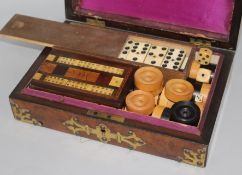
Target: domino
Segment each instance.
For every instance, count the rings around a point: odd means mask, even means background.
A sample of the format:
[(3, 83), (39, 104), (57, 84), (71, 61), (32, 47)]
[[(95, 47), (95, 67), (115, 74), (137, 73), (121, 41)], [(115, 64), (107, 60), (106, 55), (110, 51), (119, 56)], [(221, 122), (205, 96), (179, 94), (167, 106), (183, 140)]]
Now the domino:
[(121, 59), (125, 59), (126, 61), (128, 54), (129, 56), (129, 54), (131, 50), (134, 46), (135, 42), (133, 40), (129, 40), (125, 43), (124, 47), (123, 47), (121, 52), (118, 58)]
[(179, 70), (181, 67), (186, 56), (186, 54), (184, 50), (180, 49), (169, 49), (169, 50), (165, 58), (162, 63), (161, 67), (174, 70)]
[(157, 66), (161, 66), (162, 63), (167, 53), (168, 49), (167, 47), (158, 46), (152, 45), (148, 53), (144, 63), (150, 65)]
[(139, 42), (134, 42), (133, 46), (130, 51), (127, 57), (126, 56), (126, 60), (132, 61), (133, 62), (144, 63), (144, 61), (146, 57), (148, 52), (149, 52), (151, 45), (152, 44)]

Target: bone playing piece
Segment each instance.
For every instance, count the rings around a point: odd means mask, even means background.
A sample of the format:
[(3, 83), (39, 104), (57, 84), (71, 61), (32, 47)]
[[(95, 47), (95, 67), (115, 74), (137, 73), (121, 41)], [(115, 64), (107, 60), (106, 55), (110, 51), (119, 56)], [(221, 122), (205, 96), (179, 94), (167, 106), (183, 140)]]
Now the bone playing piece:
[(192, 84), (189, 82), (185, 80), (181, 79), (173, 79), (169, 81), (168, 81), (165, 86), (165, 94), (167, 98), (168, 99), (173, 102), (186, 101), (190, 101), (192, 98), (194, 92), (194, 88)]
[(198, 61), (194, 60), (191, 66), (190, 73), (189, 74), (189, 78), (194, 79), (196, 79), (198, 74), (198, 70), (199, 71), (201, 65), (200, 64)]
[(158, 69), (153, 67), (144, 67), (137, 70), (134, 76), (135, 78), (135, 85), (137, 89), (142, 90), (147, 92), (151, 92), (154, 96), (159, 95), (162, 90), (163, 85), (164, 81), (163, 73)]
[(157, 100), (157, 104), (161, 106), (168, 107), (166, 108), (171, 108), (174, 104), (175, 103), (167, 99), (167, 97), (165, 95), (165, 88), (164, 88), (161, 94)]
[(171, 113), (170, 120), (173, 121), (178, 122), (184, 124), (195, 126), (197, 126), (200, 119), (201, 112), (199, 108), (195, 103), (188, 101), (181, 101), (183, 102), (179, 102), (174, 105), (173, 106), (171, 109)]
[(196, 81), (204, 83), (209, 83), (212, 77), (212, 71), (208, 69), (200, 68), (198, 71), (196, 79)]
[(155, 106), (155, 101), (154, 97), (151, 93), (142, 91), (141, 90), (137, 90), (132, 92), (126, 97), (126, 106), (127, 110), (131, 112), (135, 112), (139, 114), (146, 115), (150, 115), (152, 113)]
[(156, 106), (154, 110), (153, 109), (152, 117), (159, 119), (165, 119), (169, 120), (170, 116), (170, 109), (163, 106), (158, 106), (160, 105)]

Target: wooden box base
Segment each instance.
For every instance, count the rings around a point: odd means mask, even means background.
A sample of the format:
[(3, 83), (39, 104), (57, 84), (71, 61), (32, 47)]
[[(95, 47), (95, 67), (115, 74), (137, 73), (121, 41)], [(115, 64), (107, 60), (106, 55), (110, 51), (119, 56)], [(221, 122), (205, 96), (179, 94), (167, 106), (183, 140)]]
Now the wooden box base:
[[(26, 88), (30, 81), (38, 70), (48, 54), (53, 50), (57, 50), (64, 51), (71, 55), (75, 53), (83, 53), (89, 55), (99, 56), (103, 59), (111, 60), (113, 59), (122, 64), (129, 64), (135, 67), (140, 67), (145, 65), (142, 63), (134, 63), (123, 60), (117, 59), (125, 43), (129, 37), (145, 39), (151, 42), (161, 39), (145, 35), (137, 34), (134, 35), (129, 32), (107, 29), (102, 29), (82, 24), (81, 27), (75, 25), (58, 23), (22, 16), (15, 16), (1, 32), (5, 36), (55, 48), (56, 49), (46, 48), (30, 69), (10, 96), (10, 101), (14, 115), (17, 120), (44, 127), (84, 137), (146, 153), (167, 158), (178, 161), (201, 167), (205, 167), (208, 152), (208, 148), (222, 97), (233, 58), (235, 52), (212, 48), (214, 52), (222, 55), (223, 59), (217, 64), (215, 74), (213, 78), (211, 91), (204, 109), (204, 115), (200, 121), (198, 126), (192, 126), (184, 125), (152, 118), (148, 119), (142, 117), (128, 112), (121, 112), (114, 108), (106, 108), (101, 105), (84, 105), (85, 101), (79, 106), (72, 105), (71, 103), (65, 103), (65, 98), (56, 100), (57, 96), (53, 96), (53, 100), (48, 100), (42, 97), (45, 95), (33, 96), (28, 94)], [(190, 67), (197, 48), (190, 44), (163, 39), (163, 43), (171, 42), (177, 46), (182, 46), (187, 49), (189, 56), (187, 66), (181, 71), (160, 68), (166, 78), (165, 81), (176, 78), (183, 79), (188, 77)], [(67, 32), (68, 37), (60, 38), (56, 35), (60, 27)], [(48, 30), (49, 37), (46, 39), (45, 34), (47, 25), (52, 26)], [(85, 37), (85, 41), (80, 41), (77, 37)], [(89, 44), (92, 40), (96, 41), (93, 45)], [(110, 37), (110, 31), (116, 38)], [(96, 35), (100, 35), (97, 40)], [(92, 31), (96, 34), (92, 35)]]

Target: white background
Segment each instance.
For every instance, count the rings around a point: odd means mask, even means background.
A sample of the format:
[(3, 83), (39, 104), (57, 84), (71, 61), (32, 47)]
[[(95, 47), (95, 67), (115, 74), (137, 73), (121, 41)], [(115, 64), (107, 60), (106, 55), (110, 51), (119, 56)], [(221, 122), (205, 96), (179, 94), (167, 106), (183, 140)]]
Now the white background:
[[(14, 120), (9, 105), (8, 96), (40, 53), (42, 49), (41, 47), (29, 47), (0, 40), (0, 146), (0, 175), (52, 175), (54, 174), (63, 175), (69, 174), (74, 175), (87, 174), (98, 175), (102, 174), (109, 175), (113, 174), (128, 175), (132, 174), (145, 175), (151, 174), (178, 175), (239, 175), (242, 171), (242, 103), (242, 81), (241, 77), (242, 71), (241, 67), (242, 63), (242, 36), (240, 36), (239, 44), (232, 69), (219, 114), (211, 144), (207, 167), (205, 169), (197, 168), (165, 159), (96, 142), (70, 135), (47, 129), (33, 126), (19, 122)], [(16, 13), (59, 21), (64, 21), (64, 1), (54, 0), (0, 0), (0, 29)]]

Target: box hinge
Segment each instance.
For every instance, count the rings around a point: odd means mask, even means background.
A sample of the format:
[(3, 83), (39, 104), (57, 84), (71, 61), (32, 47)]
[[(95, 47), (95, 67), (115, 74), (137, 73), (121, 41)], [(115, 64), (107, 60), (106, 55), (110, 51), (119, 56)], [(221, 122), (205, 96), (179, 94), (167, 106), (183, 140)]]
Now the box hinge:
[(212, 43), (209, 41), (200, 39), (190, 38), (190, 43), (191, 43), (199, 47), (203, 47), (210, 48), (212, 47)]
[(106, 26), (105, 21), (100, 20), (96, 18), (95, 19), (91, 18), (87, 18), (86, 21), (87, 24), (100, 27), (105, 27)]

